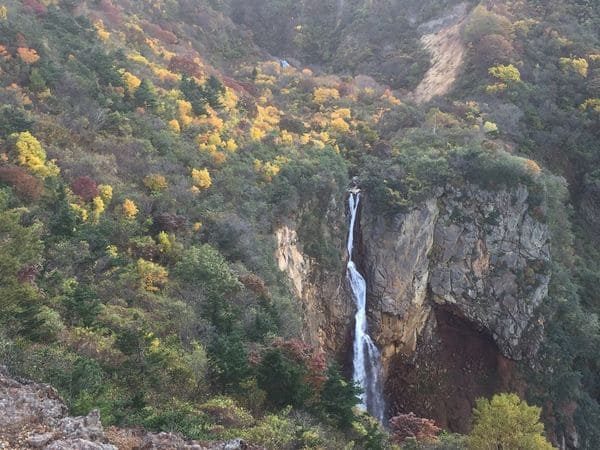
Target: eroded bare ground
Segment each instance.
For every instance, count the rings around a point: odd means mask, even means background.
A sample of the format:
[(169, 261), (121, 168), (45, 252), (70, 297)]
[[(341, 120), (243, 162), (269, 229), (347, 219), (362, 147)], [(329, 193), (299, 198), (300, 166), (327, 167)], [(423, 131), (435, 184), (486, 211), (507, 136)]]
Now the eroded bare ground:
[(446, 94), (451, 88), (456, 80), (464, 60), (466, 50), (461, 37), (461, 33), (466, 17), (466, 11), (463, 16), (433, 33), (423, 35), (421, 40), (425, 47), (431, 52), (432, 58), (432, 65), (421, 82), (409, 97), (414, 101), (418, 103), (424, 103), (430, 100), (434, 97)]

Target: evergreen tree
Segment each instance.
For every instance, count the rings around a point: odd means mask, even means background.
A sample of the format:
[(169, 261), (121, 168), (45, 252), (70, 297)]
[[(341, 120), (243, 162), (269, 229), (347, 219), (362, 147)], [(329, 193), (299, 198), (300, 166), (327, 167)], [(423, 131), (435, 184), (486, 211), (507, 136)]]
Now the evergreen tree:
[(192, 106), (193, 112), (198, 115), (206, 114), (206, 106), (208, 103), (208, 101), (204, 95), (203, 91), (196, 81), (192, 78), (183, 76), (180, 85), (180, 89), (187, 101), (189, 101)]
[(134, 97), (134, 104), (139, 107), (150, 108), (152, 109), (156, 107), (158, 102), (155, 88), (151, 81), (143, 79), (141, 83), (135, 92)]
[(275, 348), (267, 351), (263, 356), (261, 363), (258, 368), (258, 372), (257, 376), (258, 386), (266, 392), (268, 400), (274, 405), (278, 407), (282, 407), (290, 405), (296, 407), (302, 407), (311, 394), (311, 390), (305, 381), (305, 378), (307, 373), (306, 368), (286, 355), (281, 349)]
[(353, 409), (359, 401), (360, 388), (352, 381), (345, 380), (339, 370), (338, 366), (334, 364), (329, 367), (326, 381), (323, 386), (319, 407), (322, 414), (329, 420), (341, 428), (347, 428), (351, 426), (355, 418)]
[(12, 330), (21, 331), (28, 335), (28, 330), (22, 324), (35, 317), (39, 311), (41, 297), (35, 285), (36, 271), (36, 265), (40, 262), (43, 245), (41, 239), (41, 224), (26, 226), (21, 223), (21, 218), (25, 210), (19, 209), (0, 211), (0, 324)]
[(204, 95), (211, 107), (218, 108), (222, 106), (222, 101), (221, 96), (225, 93), (225, 89), (222, 83), (213, 75), (211, 75), (203, 87)]
[(82, 325), (87, 327), (91, 326), (99, 313), (101, 309), (101, 304), (94, 290), (87, 285), (79, 284), (70, 295), (66, 296), (64, 303), (66, 310), (66, 316), (72, 325)]
[(213, 344), (209, 349), (209, 354), (212, 364), (212, 369), (215, 380), (225, 391), (235, 391), (239, 389), (240, 384), (250, 376), (251, 372), (248, 362), (248, 355), (241, 336), (237, 333), (231, 333), (233, 334), (217, 336)]

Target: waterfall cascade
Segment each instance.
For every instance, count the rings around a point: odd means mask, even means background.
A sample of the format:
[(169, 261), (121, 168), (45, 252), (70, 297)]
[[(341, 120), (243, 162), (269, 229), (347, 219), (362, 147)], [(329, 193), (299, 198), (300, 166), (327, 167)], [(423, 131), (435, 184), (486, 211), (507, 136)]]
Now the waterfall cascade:
[(350, 212), (350, 223), (347, 242), (348, 261), (347, 266), (347, 277), (357, 309), (355, 317), (355, 330), (353, 348), (353, 378), (363, 391), (361, 395), (361, 407), (383, 423), (385, 411), (382, 388), (381, 355), (368, 333), (366, 310), (366, 281), (357, 269), (353, 259), (354, 230), (360, 199), (360, 191), (350, 192), (349, 202)]

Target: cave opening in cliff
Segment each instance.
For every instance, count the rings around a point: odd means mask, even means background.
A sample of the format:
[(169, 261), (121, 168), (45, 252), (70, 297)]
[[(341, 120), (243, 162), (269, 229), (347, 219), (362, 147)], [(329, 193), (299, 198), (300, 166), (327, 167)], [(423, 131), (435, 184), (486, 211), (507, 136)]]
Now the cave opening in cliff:
[(478, 397), (488, 397), (507, 388), (512, 374), (514, 363), (503, 356), (490, 335), (484, 332), (468, 320), (457, 316), (449, 309), (439, 306), (435, 306), (430, 330), (420, 337), (416, 352), (408, 357), (402, 355), (391, 362), (386, 388), (392, 414), (413, 412), (419, 416), (433, 419), (441, 426), (453, 432), (465, 433), (470, 431), (472, 409)]

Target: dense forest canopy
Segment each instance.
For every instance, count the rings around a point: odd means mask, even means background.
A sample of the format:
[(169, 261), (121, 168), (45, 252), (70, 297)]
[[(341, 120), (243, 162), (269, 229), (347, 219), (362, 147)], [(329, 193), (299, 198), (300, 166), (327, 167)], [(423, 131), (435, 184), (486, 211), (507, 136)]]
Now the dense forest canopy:
[[(99, 409), (104, 424), (179, 432), (191, 439), (220, 440), (238, 436), (268, 448), (480, 448), (493, 423), (502, 423), (506, 434), (522, 425), (525, 448), (545, 448), (576, 431), (579, 442), (566, 442), (573, 448), (594, 449), (600, 441), (600, 326), (600, 63), (600, 5), (594, 0), (439, 1), (387, 0), (0, 0), (0, 361), (11, 373), (55, 385), (75, 415)], [(410, 211), (443, 187), (478, 186), (481, 190), (499, 191), (525, 185), (530, 193), (530, 214), (551, 229), (551, 266), (539, 269), (551, 274), (550, 290), (536, 316), (542, 338), (534, 360), (518, 362), (524, 397), (500, 396), (477, 402), (471, 437), (442, 432), (434, 423), (393, 409), (389, 428), (356, 409), (358, 390), (348, 378), (347, 360), (302, 340), (304, 311), (287, 276), (277, 267), (275, 230), (293, 221), (306, 257), (325, 274), (343, 271), (345, 222), (343, 201), (354, 176), (383, 220)], [(433, 48), (423, 38), (456, 23), (461, 28), (451, 41), (464, 55), (451, 89), (422, 102), (412, 94), (436, 65)], [(518, 410), (518, 425), (501, 421)]]

